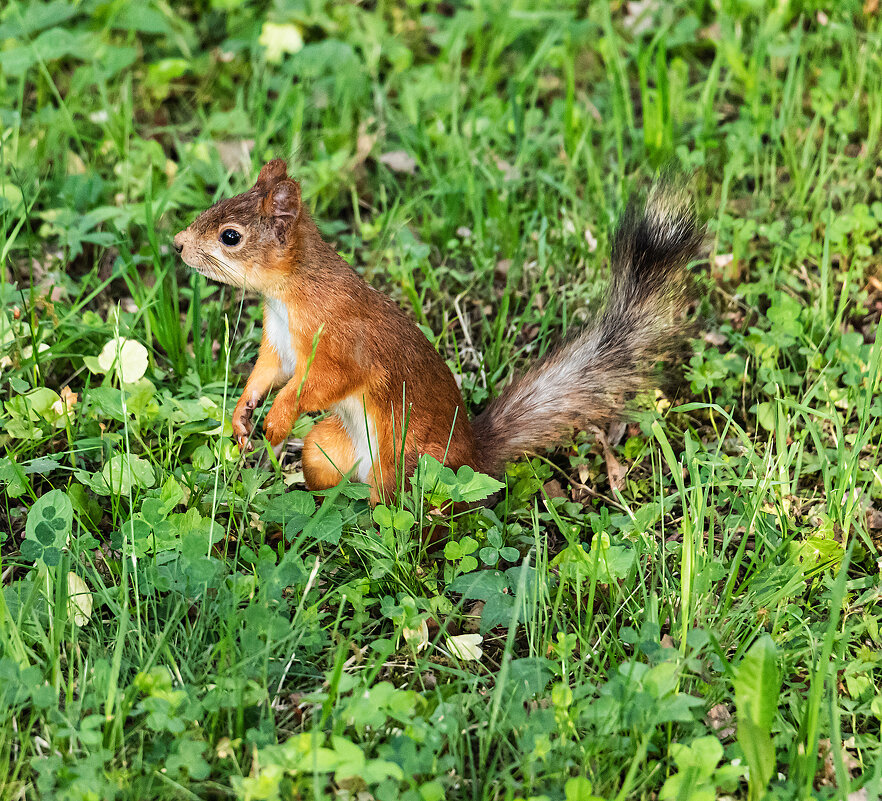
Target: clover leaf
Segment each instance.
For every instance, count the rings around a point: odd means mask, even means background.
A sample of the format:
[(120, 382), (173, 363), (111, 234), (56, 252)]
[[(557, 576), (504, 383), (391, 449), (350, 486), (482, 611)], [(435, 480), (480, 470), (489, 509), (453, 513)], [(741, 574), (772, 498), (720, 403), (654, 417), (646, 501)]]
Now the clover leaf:
[(63, 490), (52, 490), (39, 498), (30, 509), (26, 522), (26, 535), (21, 547), (22, 558), (33, 562), (41, 561), (48, 566), (58, 565), (61, 557), (61, 550), (65, 545), (72, 529), (73, 509), (71, 501)]

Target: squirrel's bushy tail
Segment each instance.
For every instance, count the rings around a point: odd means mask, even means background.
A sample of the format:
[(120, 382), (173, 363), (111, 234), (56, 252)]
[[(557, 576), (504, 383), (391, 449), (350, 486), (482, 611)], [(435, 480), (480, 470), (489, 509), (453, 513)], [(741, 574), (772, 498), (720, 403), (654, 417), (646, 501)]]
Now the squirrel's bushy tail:
[(571, 435), (574, 429), (604, 428), (621, 413), (625, 400), (650, 386), (654, 364), (672, 352), (680, 340), (682, 312), (688, 300), (688, 263), (696, 258), (703, 233), (696, 220), (691, 202), (684, 189), (663, 183), (653, 187), (643, 207), (630, 201), (613, 237), (611, 252), (611, 282), (605, 307), (597, 319), (535, 365), (503, 391), (473, 422), (483, 470), (498, 475), (506, 461), (520, 457), (525, 452), (549, 447)]

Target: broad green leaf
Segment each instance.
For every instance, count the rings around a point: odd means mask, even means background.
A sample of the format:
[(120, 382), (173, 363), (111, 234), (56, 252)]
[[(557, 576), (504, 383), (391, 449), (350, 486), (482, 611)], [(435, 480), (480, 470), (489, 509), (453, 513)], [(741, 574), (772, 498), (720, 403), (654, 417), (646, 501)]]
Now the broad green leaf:
[(22, 472), (27, 475), (34, 474), (47, 475), (59, 468), (59, 463), (58, 459), (47, 456), (42, 456), (31, 460), (22, 464)]
[(54, 422), (59, 415), (53, 408), (60, 400), (60, 396), (54, 390), (44, 387), (40, 387), (29, 392), (25, 395), (21, 396), (26, 402), (28, 409), (39, 417), (50, 422)]
[(48, 566), (57, 565), (61, 558), (61, 549), (65, 547), (72, 529), (73, 507), (66, 493), (61, 490), (53, 490), (41, 496), (29, 510), (25, 527), (26, 537), (21, 548), (22, 557), (31, 561), (41, 561)]
[(56, 27), (77, 13), (77, 9), (75, 5), (64, 0), (53, 0), (48, 3), (34, 3), (24, 4), (22, 9), (8, 16), (0, 28), (0, 40), (11, 39), (20, 39), (49, 27)]
[(718, 739), (714, 735), (697, 738), (688, 744), (673, 743), (670, 748), (670, 753), (677, 765), (678, 771), (667, 779), (659, 794), (659, 798), (663, 801), (670, 799), (681, 799), (685, 801), (713, 801), (717, 796), (714, 775), (716, 767), (723, 755), (723, 749)]
[(586, 777), (573, 777), (567, 780), (564, 786), (565, 801), (602, 801), (601, 797), (594, 795), (591, 782)]
[(332, 743), (338, 758), (335, 774), (337, 780), (362, 775), (364, 771), (366, 760), (363, 750), (359, 746), (347, 739), (340, 736), (332, 736)]
[(43, 436), (40, 428), (35, 424), (42, 420), (56, 427), (64, 426), (64, 418), (57, 410), (56, 404), (60, 402), (60, 395), (48, 388), (42, 387), (30, 391), (23, 395), (17, 395), (5, 403), (4, 408), (10, 419), (6, 421), (4, 427), (7, 433), (13, 438), (27, 440), (38, 439)]
[(503, 483), (487, 475), (476, 472), (469, 466), (463, 464), (456, 473), (456, 484), (451, 496), (454, 501), (470, 503), (485, 499), (505, 486)]
[(70, 31), (62, 27), (56, 27), (42, 32), (31, 42), (0, 52), (0, 69), (8, 76), (21, 77), (29, 69), (40, 62), (50, 62), (67, 56), (87, 60), (94, 54), (94, 35), (86, 31)]
[(417, 491), (428, 494), (432, 503), (440, 504), (447, 500), (458, 502), (474, 502), (485, 499), (506, 485), (491, 477), (477, 472), (467, 465), (461, 466), (457, 472), (443, 465), (432, 456), (424, 455), (419, 460), (418, 469), (411, 478), (411, 484)]
[(366, 499), (370, 498), (371, 490), (368, 484), (350, 481), (348, 482), (342, 482), (338, 486), (342, 495), (351, 499)]
[(72, 528), (73, 514), (73, 507), (66, 493), (61, 490), (53, 490), (41, 496), (29, 510), (26, 523), (26, 538), (38, 542), (45, 547), (53, 546), (59, 548), (64, 548)]
[(749, 798), (758, 800), (765, 791), (775, 769), (775, 748), (771, 738), (771, 727), (776, 714), (781, 681), (776, 662), (777, 648), (769, 635), (763, 635), (754, 643), (737, 668), (734, 683), (734, 691), (737, 719), (737, 740), (743, 751), (749, 768)]
[(486, 598), (481, 614), (480, 629), (482, 634), (497, 626), (508, 626), (516, 615), (521, 619), (520, 614), (521, 610), (514, 596), (506, 592), (501, 592)]
[(393, 516), (392, 525), (395, 530), (403, 532), (408, 531), (413, 527), (415, 520), (413, 515), (409, 511), (401, 509), (395, 511)]
[(151, 488), (155, 483), (155, 473), (150, 463), (139, 457), (126, 454), (116, 454), (106, 463), (99, 476), (94, 477), (90, 484), (93, 490), (100, 494), (107, 495), (113, 494), (126, 495), (134, 488)]
[(392, 528), (393, 524), (393, 514), (391, 509), (384, 505), (377, 505), (374, 509), (372, 515), (375, 523), (381, 528)]
[(762, 798), (774, 773), (776, 761), (775, 752), (775, 747), (768, 732), (763, 730), (748, 718), (738, 719), (737, 726), (737, 740), (744, 754), (749, 770), (749, 798), (754, 799)]
[(286, 533), (290, 530), (294, 533), (301, 530), (310, 517), (315, 513), (316, 505), (314, 498), (310, 493), (302, 491), (292, 491), (274, 497), (267, 503), (261, 516), (261, 520), (285, 525)]
[[(332, 507), (328, 504), (329, 508), (324, 513), (320, 512), (312, 520), (310, 526), (304, 526), (305, 534), (320, 542), (326, 542), (333, 545), (337, 544), (342, 536), (343, 524), (343, 518), (339, 509)], [(286, 537), (289, 528), (286, 524)]]
[(420, 493), (428, 494), (431, 502), (436, 505), (440, 505), (451, 498), (450, 487), (456, 482), (456, 474), (448, 467), (443, 466), (437, 459), (428, 455), (422, 455), (419, 460), (417, 469), (410, 478), (411, 486)]
[(121, 391), (109, 386), (99, 386), (89, 389), (85, 396), (91, 406), (93, 406), (101, 417), (108, 418), (120, 422), (125, 421), (125, 414), (123, 410)]
[(449, 591), (460, 593), (466, 599), (486, 600), (504, 593), (508, 588), (508, 583), (504, 574), (496, 570), (492, 571), (483, 571), (457, 577), (448, 587)]
[(609, 584), (627, 577), (636, 563), (636, 553), (632, 548), (625, 546), (611, 545), (608, 534), (603, 532), (594, 536), (590, 549), (587, 553), (581, 544), (574, 544), (567, 547), (553, 560), (552, 564), (559, 566), (561, 579), (567, 583), (584, 585), (592, 581), (603, 584)]
[(35, 540), (25, 539), (21, 544), (20, 549), (20, 553), (23, 559), (27, 561), (34, 562), (41, 558), (44, 550), (43, 546)]
[(28, 481), (25, 477), (24, 471), (15, 461), (4, 457), (0, 459), (0, 482), (6, 483), (5, 490), (6, 494), (11, 498), (19, 498), (27, 489)]
[(465, 573), (471, 572), (477, 569), (478, 565), (477, 559), (470, 555), (463, 557), (460, 563), (460, 570)]
[(179, 504), (185, 501), (185, 492), (183, 488), (174, 476), (169, 476), (163, 484), (160, 491), (160, 499), (163, 505), (163, 509), (166, 514), (170, 512)]
[(155, 417), (158, 412), (159, 406), (155, 399), (156, 387), (147, 377), (142, 377), (137, 380), (125, 386), (126, 400), (126, 407), (129, 414), (143, 423), (146, 419)]
[(462, 558), (478, 549), (478, 542), (472, 537), (467, 535), (458, 541), (454, 540), (449, 541), (445, 546), (444, 554), (447, 559), (453, 561)]
[(15, 185), (7, 182), (4, 186), (0, 187), (0, 210), (16, 215), (22, 214), (24, 208), (24, 197), (20, 189)]
[(126, 3), (116, 7), (120, 9), (113, 16), (111, 22), (111, 28), (135, 31), (142, 33), (155, 34), (173, 34), (174, 30), (166, 16), (156, 9), (145, 3), (134, 5)]
[(776, 662), (777, 649), (770, 635), (763, 635), (751, 647), (737, 668), (734, 683), (734, 691), (736, 707), (739, 719), (746, 717), (753, 721), (762, 731), (770, 732), (776, 713), (781, 681)]

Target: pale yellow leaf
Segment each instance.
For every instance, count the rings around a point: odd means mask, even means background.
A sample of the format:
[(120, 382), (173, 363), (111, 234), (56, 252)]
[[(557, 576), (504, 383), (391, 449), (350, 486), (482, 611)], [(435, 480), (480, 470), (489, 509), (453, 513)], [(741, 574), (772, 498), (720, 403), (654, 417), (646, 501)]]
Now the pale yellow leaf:
[(426, 621), (422, 620), (418, 626), (412, 628), (404, 627), (402, 634), (407, 644), (416, 652), (420, 652), (428, 646), (428, 627)]
[(452, 654), (459, 659), (465, 661), (478, 661), (483, 657), (483, 652), (480, 646), (482, 639), (481, 634), (463, 634), (446, 638), (446, 643), (447, 647)]
[(84, 627), (91, 617), (93, 607), (93, 598), (91, 592), (83, 579), (73, 572), (69, 572), (67, 577), (68, 591), (68, 613), (77, 627)]
[(117, 363), (117, 372), (122, 382), (127, 384), (134, 383), (144, 376), (148, 365), (148, 351), (140, 342), (122, 337), (111, 340), (106, 344), (98, 358), (98, 364), (105, 373), (110, 371)]
[(299, 52), (305, 46), (301, 30), (298, 25), (291, 23), (280, 24), (271, 22), (264, 22), (259, 39), (260, 45), (264, 48), (266, 60), (271, 63), (280, 63), (285, 54), (291, 54)]

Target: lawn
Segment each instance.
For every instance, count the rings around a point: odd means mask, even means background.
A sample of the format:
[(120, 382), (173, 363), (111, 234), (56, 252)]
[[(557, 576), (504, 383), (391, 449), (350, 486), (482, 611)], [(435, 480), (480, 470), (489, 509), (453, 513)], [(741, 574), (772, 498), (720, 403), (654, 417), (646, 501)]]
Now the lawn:
[[(882, 795), (882, 633), (882, 474), (880, 470), (882, 343), (882, 38), (877, 1), (547, 2), (427, 2), (6, 0), (0, 21), (0, 799), (551, 799), (874, 799)], [(608, 276), (610, 234), (627, 198), (667, 167), (686, 174), (707, 234), (690, 345), (622, 424), (508, 466), (499, 494), (481, 477), (447, 472), (371, 509), (364, 484), (307, 492), (294, 443), (280, 465), (264, 447), (243, 460), (231, 437), (230, 415), (261, 341), (260, 299), (207, 281), (181, 264), (170, 238), (212, 202), (250, 186), (262, 163), (285, 157), (324, 235), (367, 280), (405, 306), (459, 379), (469, 409), (479, 410), (506, 382), (599, 308)], [(433, 510), (450, 497), (487, 502), (452, 519)]]

